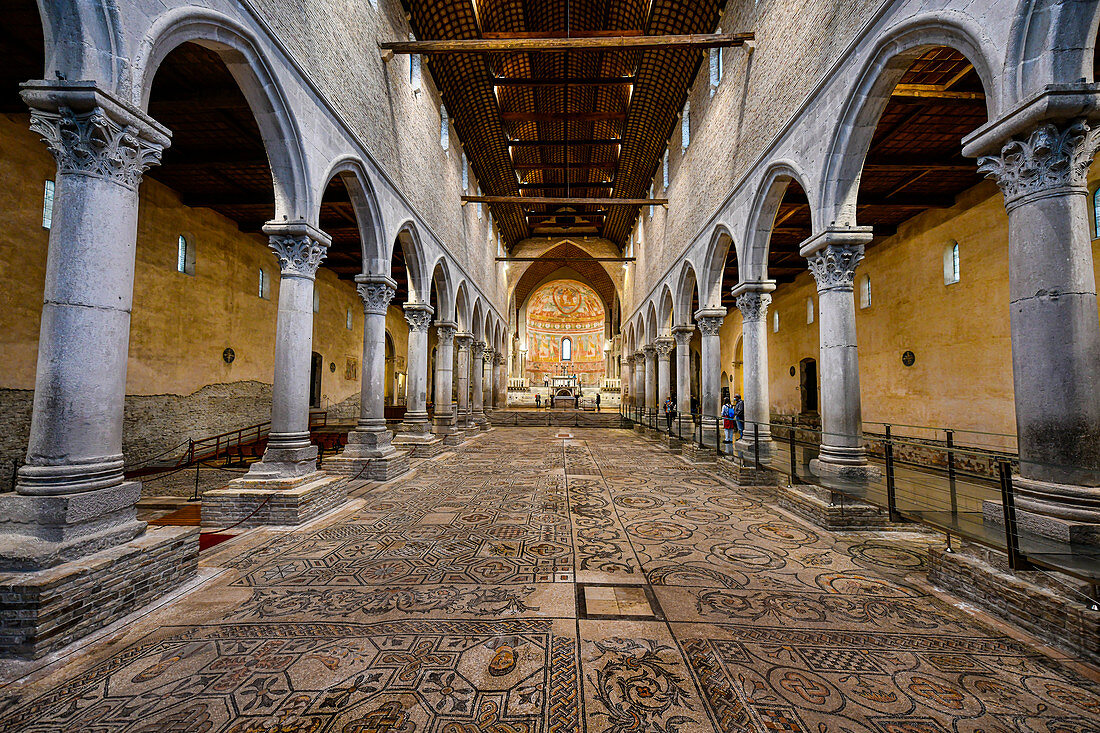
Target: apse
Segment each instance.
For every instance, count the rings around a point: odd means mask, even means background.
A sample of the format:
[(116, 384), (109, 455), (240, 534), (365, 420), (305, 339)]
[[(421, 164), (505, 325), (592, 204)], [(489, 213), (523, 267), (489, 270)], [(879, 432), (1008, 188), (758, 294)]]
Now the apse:
[(598, 385), (605, 375), (604, 340), (605, 309), (599, 296), (591, 287), (575, 280), (558, 280), (543, 284), (528, 300), (526, 317), (527, 355), (526, 377), (531, 384), (540, 385), (552, 374), (576, 374), (581, 385)]

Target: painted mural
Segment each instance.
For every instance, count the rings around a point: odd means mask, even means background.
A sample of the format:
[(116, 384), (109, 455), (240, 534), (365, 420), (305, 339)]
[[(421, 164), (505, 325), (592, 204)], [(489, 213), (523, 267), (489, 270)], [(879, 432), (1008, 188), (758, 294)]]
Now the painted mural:
[[(582, 384), (596, 384), (603, 377), (605, 369), (604, 344), (605, 309), (600, 298), (589, 286), (574, 280), (558, 280), (543, 285), (529, 299), (527, 309), (527, 376), (533, 384), (541, 384), (546, 375), (561, 373), (563, 364), (566, 371), (580, 376)], [(568, 339), (571, 359), (563, 360), (563, 339)]]

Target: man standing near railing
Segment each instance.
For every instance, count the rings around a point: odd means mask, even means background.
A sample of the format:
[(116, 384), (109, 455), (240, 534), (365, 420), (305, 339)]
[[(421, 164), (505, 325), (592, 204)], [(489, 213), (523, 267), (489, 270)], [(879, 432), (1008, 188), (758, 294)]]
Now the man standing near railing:
[(733, 416), (735, 425), (739, 438), (743, 437), (744, 433), (744, 424), (745, 404), (740, 394), (734, 394)]
[(671, 435), (672, 423), (675, 415), (676, 405), (671, 395), (664, 402), (663, 407), (666, 419), (667, 430)]

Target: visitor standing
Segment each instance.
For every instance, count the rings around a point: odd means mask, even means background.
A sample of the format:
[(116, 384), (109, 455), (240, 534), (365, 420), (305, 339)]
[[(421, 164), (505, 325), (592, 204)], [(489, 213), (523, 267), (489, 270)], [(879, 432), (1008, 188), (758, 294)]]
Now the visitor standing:
[(535, 400), (536, 408), (542, 407), (541, 406), (541, 396), (540, 394), (536, 392), (535, 396)]
[(744, 413), (745, 407), (744, 402), (740, 394), (735, 394), (734, 398), (733, 415), (735, 426), (740, 438), (744, 436)]
[(600, 392), (597, 392), (596, 396), (595, 397), (595, 401), (596, 411), (599, 412), (600, 410), (601, 401), (601, 397)]
[(575, 409), (579, 409), (579, 404), (581, 395), (581, 391), (579, 389), (575, 395)]
[(725, 398), (721, 409), (721, 415), (723, 424), (724, 440), (724, 444), (732, 444), (733, 440), (733, 431), (735, 426), (734, 417), (734, 409), (728, 398)]
[(664, 402), (663, 407), (666, 419), (667, 430), (671, 435), (672, 424), (675, 413), (675, 402), (670, 395)]

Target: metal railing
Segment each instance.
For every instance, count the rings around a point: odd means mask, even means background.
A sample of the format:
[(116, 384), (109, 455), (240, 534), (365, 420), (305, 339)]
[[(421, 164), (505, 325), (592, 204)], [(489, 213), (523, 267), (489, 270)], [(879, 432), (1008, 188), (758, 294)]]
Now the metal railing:
[[(1028, 531), (1018, 522), (1013, 480), (1020, 463), (1015, 451), (1006, 449), (1012, 436), (920, 426), (898, 426), (875, 422), (875, 430), (855, 436), (829, 434), (829, 440), (846, 444), (875, 446), (868, 454), (869, 469), (861, 479), (813, 468), (824, 435), (820, 428), (800, 423), (794, 416), (786, 422), (746, 423), (740, 445), (724, 442), (722, 416), (673, 413), (671, 422), (655, 410), (626, 405), (619, 408), (624, 427), (639, 424), (696, 446), (696, 453), (714, 451), (715, 456), (747, 468), (770, 471), (790, 487), (809, 484), (829, 490), (840, 508), (871, 505), (885, 511), (891, 522), (912, 522), (945, 533), (950, 551), (952, 536), (1006, 553), (1011, 569), (1052, 569), (1091, 583), (1094, 600), (1100, 597), (1100, 548), (1060, 541)], [(991, 465), (992, 471), (967, 470), (964, 466)], [(978, 438), (960, 444), (957, 435), (969, 433)], [(927, 437), (937, 432), (943, 439)], [(910, 457), (899, 461), (899, 453)]]

